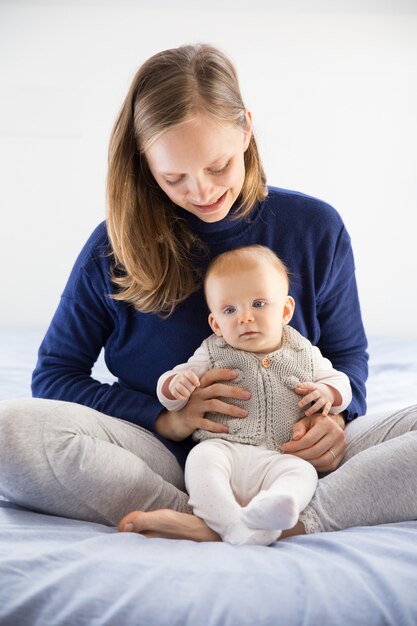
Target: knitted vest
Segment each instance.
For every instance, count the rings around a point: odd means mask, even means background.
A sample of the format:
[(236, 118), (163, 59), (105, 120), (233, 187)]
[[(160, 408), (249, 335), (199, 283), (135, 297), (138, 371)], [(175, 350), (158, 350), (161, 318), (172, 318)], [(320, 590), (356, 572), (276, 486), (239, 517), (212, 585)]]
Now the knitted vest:
[(212, 438), (220, 438), (242, 443), (256, 445), (262, 444), (268, 448), (277, 450), (285, 442), (292, 438), (293, 424), (303, 416), (304, 411), (296, 406), (300, 398), (292, 390), (300, 383), (314, 380), (312, 349), (312, 344), (293, 328), (284, 325), (281, 347), (260, 360), (255, 354), (233, 348), (227, 344), (223, 338), (212, 335), (203, 342), (203, 347), (208, 351), (211, 367), (236, 369), (240, 373), (239, 377), (225, 384), (236, 384), (249, 390), (252, 395), (250, 400), (244, 401), (222, 398), (227, 402), (240, 406), (249, 411), (246, 418), (231, 418), (218, 413), (207, 413), (206, 417), (211, 420), (228, 424), (229, 433), (212, 433), (206, 430), (199, 429), (194, 432), (193, 440), (200, 441)]

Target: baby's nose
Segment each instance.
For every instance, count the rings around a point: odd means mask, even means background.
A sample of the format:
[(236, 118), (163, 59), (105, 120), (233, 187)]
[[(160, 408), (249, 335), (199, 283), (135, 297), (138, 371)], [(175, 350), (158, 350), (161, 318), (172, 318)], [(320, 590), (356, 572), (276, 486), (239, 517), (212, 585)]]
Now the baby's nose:
[(242, 323), (247, 323), (254, 320), (252, 312), (248, 310), (249, 311), (244, 311), (240, 316), (239, 322)]

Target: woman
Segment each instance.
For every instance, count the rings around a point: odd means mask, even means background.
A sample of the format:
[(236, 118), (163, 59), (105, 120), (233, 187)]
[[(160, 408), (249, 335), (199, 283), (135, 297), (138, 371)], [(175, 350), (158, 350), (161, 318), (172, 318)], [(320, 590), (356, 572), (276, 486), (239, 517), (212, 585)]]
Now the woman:
[[(328, 205), (301, 194), (267, 187), (252, 129), (252, 120), (241, 99), (235, 70), (224, 55), (210, 46), (196, 45), (165, 51), (149, 59), (137, 72), (112, 133), (110, 148), (108, 182), (108, 220), (94, 231), (75, 264), (57, 310), (41, 346), (31, 388), (36, 399), (4, 402), (1, 406), (0, 492), (18, 504), (54, 514), (115, 525), (130, 511), (140, 509), (122, 520), (120, 527), (154, 535), (217, 539), (215, 534), (190, 513), (182, 469), (194, 429), (201, 427), (216, 433), (221, 426), (203, 417), (210, 410), (245, 419), (245, 412), (221, 398), (249, 398), (246, 389), (222, 383), (235, 378), (238, 372), (220, 369), (207, 372), (188, 405), (179, 412), (165, 411), (155, 397), (157, 377), (190, 354), (209, 333), (200, 279), (211, 257), (237, 246), (259, 243), (272, 248), (291, 269), (291, 294), (299, 304), (291, 324), (320, 348), (335, 368), (348, 374), (354, 397), (343, 417), (313, 415), (295, 424), (293, 439), (282, 448), (311, 462), (319, 472), (330, 472), (352, 455), (350, 462), (321, 481), (315, 496), (292, 533), (413, 518), (416, 506), (405, 493), (403, 507), (376, 506), (366, 493), (351, 506), (359, 476), (372, 477), (373, 492), (381, 488), (398, 496), (398, 482), (409, 485), (410, 433), (416, 424), (411, 412), (389, 418), (353, 443), (346, 458), (345, 423), (365, 413), (365, 383), (367, 375), (366, 340), (361, 320), (350, 240), (338, 214)], [(108, 366), (119, 382), (107, 386), (91, 378), (91, 369), (103, 346)], [(374, 448), (370, 455), (357, 452), (394, 434), (403, 435)], [(398, 467), (387, 482), (386, 470), (393, 463)], [(355, 513), (345, 512), (345, 501)]]

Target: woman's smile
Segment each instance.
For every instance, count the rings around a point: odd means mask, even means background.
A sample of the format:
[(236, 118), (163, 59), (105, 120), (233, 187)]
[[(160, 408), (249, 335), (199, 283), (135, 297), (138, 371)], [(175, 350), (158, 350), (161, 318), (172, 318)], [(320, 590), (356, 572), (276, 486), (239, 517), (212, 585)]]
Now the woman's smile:
[(191, 203), (195, 208), (203, 213), (215, 212), (222, 208), (223, 204), (226, 198), (228, 191), (227, 189), (218, 199), (211, 203), (204, 205)]
[(195, 215), (205, 222), (216, 222), (225, 218), (241, 193), (245, 177), (244, 153), (249, 144), (251, 133), (250, 115), (247, 113), (247, 129), (241, 128), (231, 124), (221, 124), (209, 117), (198, 113), (195, 118), (168, 130), (155, 140), (145, 152), (150, 171), (158, 184), (174, 204)]

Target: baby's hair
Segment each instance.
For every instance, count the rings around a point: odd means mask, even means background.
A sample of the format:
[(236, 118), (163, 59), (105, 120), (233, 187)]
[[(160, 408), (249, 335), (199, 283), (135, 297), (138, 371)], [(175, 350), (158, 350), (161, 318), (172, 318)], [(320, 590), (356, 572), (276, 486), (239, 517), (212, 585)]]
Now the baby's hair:
[(265, 261), (277, 269), (286, 279), (289, 287), (289, 270), (285, 264), (270, 248), (257, 244), (239, 247), (221, 254), (214, 258), (210, 263), (207, 269), (204, 280), (204, 290), (207, 298), (207, 283), (209, 278), (215, 276), (223, 276), (227, 274), (244, 270), (252, 269), (258, 266), (260, 261)]
[[(247, 128), (247, 115), (240, 91), (236, 71), (230, 60), (217, 48), (204, 44), (197, 44), (178, 47), (155, 54), (140, 67), (134, 78), (112, 132), (110, 143), (107, 188), (108, 212), (107, 225), (115, 266), (111, 281), (119, 288), (112, 298), (130, 303), (139, 311), (157, 313), (164, 317), (170, 315), (178, 305), (199, 288), (201, 277), (192, 265), (192, 256), (203, 254), (204, 245), (178, 213), (178, 209), (161, 189), (153, 177), (146, 160), (146, 151), (164, 132), (203, 114), (223, 124), (230, 124), (244, 132)], [(266, 179), (261, 163), (255, 139), (252, 132), (249, 145), (244, 154), (245, 176), (235, 217), (244, 218), (248, 216), (256, 202), (263, 201), (267, 194)]]

